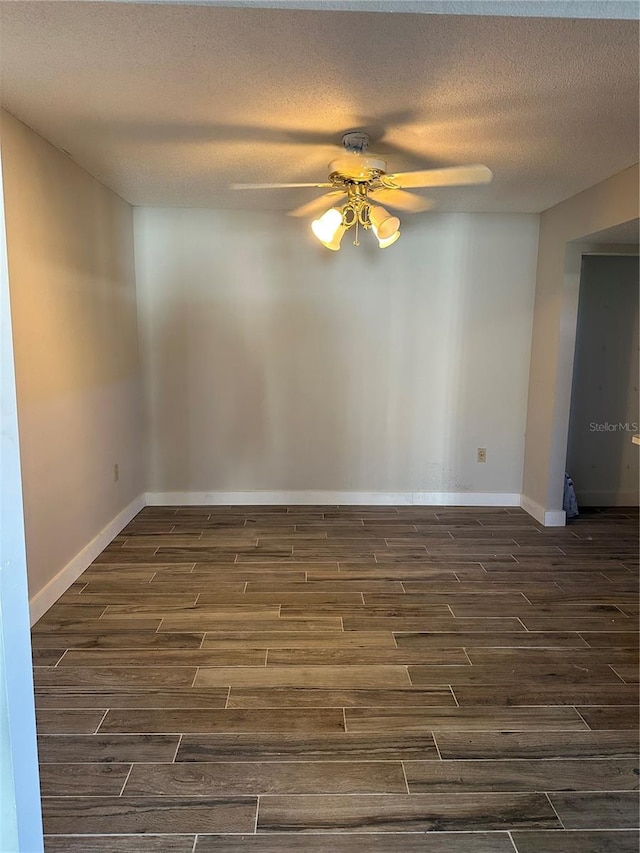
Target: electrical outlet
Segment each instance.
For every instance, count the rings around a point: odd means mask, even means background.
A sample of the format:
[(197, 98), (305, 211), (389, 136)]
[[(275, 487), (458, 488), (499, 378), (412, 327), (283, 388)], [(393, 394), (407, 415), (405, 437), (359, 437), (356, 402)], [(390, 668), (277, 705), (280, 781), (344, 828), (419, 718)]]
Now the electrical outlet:
[(114, 482), (118, 482), (119, 478), (119, 466), (116, 462), (113, 467), (113, 480)]
[(487, 452), (486, 448), (478, 448), (477, 451), (477, 462), (480, 463), (485, 463), (487, 460)]

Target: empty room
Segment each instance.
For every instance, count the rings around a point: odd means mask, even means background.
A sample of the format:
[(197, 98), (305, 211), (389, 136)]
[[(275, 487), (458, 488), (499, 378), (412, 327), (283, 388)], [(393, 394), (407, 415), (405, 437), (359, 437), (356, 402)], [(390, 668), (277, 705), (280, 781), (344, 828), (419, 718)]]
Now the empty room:
[(0, 397), (0, 853), (638, 853), (638, 560), (639, 8), (624, 0), (0, 0)]

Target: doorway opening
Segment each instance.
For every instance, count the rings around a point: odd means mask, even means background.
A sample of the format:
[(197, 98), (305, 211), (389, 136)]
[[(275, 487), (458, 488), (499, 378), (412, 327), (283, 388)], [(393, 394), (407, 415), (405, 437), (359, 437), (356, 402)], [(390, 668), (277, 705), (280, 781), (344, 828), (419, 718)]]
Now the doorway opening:
[(600, 254), (596, 250), (582, 256), (567, 451), (566, 469), (573, 482), (579, 508), (638, 506), (639, 493), (638, 474), (639, 447), (634, 444), (633, 437), (639, 430), (638, 358), (639, 260), (636, 254)]

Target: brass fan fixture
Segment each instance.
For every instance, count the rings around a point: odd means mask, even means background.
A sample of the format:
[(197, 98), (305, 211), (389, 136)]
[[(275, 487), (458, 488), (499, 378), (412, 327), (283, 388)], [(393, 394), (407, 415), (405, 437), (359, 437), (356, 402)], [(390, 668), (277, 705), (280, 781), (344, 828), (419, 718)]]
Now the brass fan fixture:
[(400, 235), (400, 221), (380, 204), (412, 213), (426, 210), (433, 205), (429, 200), (414, 193), (406, 192), (407, 188), (456, 186), (489, 183), (493, 177), (491, 170), (483, 165), (472, 165), (387, 174), (387, 161), (367, 152), (370, 142), (369, 134), (359, 131), (351, 131), (343, 135), (344, 154), (329, 164), (328, 182), (314, 183), (262, 184), (234, 184), (233, 189), (332, 188), (328, 193), (291, 211), (289, 215), (299, 217), (323, 213), (311, 224), (312, 231), (324, 246), (338, 252), (343, 235), (351, 228), (355, 229), (354, 245), (359, 245), (359, 229), (372, 230), (378, 240), (381, 249), (393, 244)]

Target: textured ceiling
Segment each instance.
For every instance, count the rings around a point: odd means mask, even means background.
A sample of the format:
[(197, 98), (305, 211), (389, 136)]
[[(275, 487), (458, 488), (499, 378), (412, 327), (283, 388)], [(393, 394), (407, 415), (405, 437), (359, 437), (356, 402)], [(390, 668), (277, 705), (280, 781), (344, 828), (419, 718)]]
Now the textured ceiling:
[(313, 197), (314, 190), (233, 192), (231, 182), (322, 181), (343, 131), (353, 128), (370, 129), (391, 170), (481, 162), (493, 169), (496, 178), (489, 187), (441, 189), (428, 192), (440, 210), (538, 212), (638, 161), (638, 25), (635, 21), (550, 19), (286, 10), (189, 5), (58, 2), (1, 2), (0, 32), (2, 100), (7, 109), (71, 155), (77, 162), (133, 204), (288, 209)]

